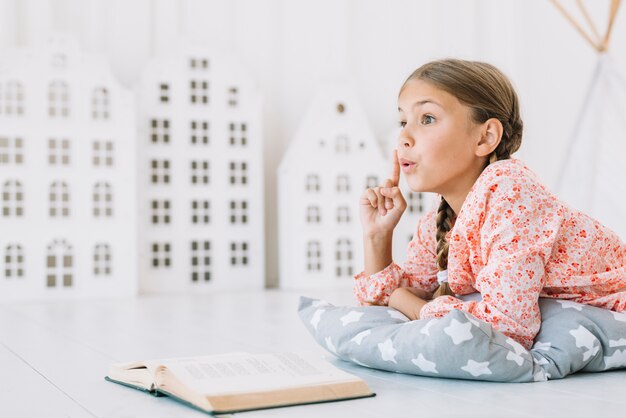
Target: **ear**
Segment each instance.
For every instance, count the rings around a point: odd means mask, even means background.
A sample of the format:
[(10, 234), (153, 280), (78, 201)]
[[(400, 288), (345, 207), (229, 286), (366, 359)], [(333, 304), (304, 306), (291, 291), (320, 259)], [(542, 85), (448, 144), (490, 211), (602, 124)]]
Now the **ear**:
[(481, 125), (479, 131), (479, 138), (476, 144), (475, 153), (477, 157), (485, 157), (490, 155), (498, 146), (501, 140), (503, 132), (503, 127), (500, 121), (495, 118), (490, 118)]

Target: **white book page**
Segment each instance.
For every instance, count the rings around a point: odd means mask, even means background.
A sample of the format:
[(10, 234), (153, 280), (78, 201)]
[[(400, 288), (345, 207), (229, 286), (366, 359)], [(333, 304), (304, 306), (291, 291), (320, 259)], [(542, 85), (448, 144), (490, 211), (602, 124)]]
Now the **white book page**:
[(237, 355), (199, 358), (192, 362), (167, 363), (167, 369), (189, 388), (196, 392), (208, 395), (220, 395), (234, 393), (243, 393), (261, 391), (269, 391), (277, 389), (335, 382), (346, 382), (360, 379), (341, 370), (324, 360), (318, 355), (287, 353), (273, 353), (269, 354), (241, 354)]

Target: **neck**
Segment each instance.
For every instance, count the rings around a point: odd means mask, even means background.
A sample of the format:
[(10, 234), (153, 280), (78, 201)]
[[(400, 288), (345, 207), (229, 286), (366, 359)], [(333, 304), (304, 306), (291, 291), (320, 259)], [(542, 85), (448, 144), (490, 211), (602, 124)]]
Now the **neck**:
[(453, 190), (446, 191), (441, 194), (448, 203), (456, 215), (458, 215), (466, 198), (474, 184), (485, 167), (481, 164), (462, 177), (462, 178), (455, 186)]

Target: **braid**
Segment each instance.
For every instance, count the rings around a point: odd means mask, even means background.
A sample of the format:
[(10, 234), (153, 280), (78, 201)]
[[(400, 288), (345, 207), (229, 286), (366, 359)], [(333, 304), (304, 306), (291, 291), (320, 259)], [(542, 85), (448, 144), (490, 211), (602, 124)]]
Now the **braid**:
[[(437, 247), (437, 264), (439, 271), (447, 270), (449, 244), (446, 238), (446, 235), (451, 229), (456, 216), (454, 212), (446, 200), (442, 197), (439, 206), (436, 219), (437, 233), (436, 231)], [(436, 291), (432, 298), (444, 295), (455, 295), (450, 289), (448, 284), (444, 281)]]

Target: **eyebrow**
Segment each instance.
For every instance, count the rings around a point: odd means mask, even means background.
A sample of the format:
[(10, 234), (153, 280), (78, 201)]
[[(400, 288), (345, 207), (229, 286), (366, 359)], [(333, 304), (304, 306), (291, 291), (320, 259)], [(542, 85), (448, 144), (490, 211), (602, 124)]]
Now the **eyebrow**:
[[(437, 102), (431, 99), (428, 99), (424, 100), (415, 102), (412, 106), (412, 108), (415, 108), (423, 105), (427, 103), (431, 103), (440, 107), (443, 108), (443, 106)], [(398, 107), (398, 111), (404, 111), (399, 107)]]

